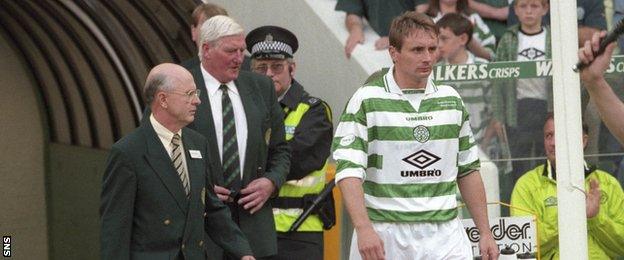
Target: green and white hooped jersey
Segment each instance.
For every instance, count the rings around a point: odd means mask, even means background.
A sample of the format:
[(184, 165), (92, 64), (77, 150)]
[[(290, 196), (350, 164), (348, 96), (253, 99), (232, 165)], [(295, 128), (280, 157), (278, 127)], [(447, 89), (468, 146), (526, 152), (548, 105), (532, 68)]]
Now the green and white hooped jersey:
[(385, 222), (424, 222), (447, 221), (457, 216), (456, 190), (458, 177), (479, 169), (478, 151), (470, 127), (468, 114), (460, 97), (452, 87), (442, 85), (437, 87), (430, 78), (419, 106), (416, 110), (405, 97), (393, 78), (393, 66), (387, 74), (358, 89), (348, 103), (341, 117), (332, 145), (333, 156), (337, 163), (336, 181), (349, 177), (354, 177), (363, 179), (364, 198), (369, 217), (372, 221)]

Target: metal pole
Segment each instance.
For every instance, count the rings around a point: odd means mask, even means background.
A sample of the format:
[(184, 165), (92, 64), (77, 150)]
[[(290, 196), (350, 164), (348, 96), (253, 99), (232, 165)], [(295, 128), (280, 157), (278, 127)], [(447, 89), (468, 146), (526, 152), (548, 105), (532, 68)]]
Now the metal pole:
[(580, 83), (578, 74), (573, 72), (572, 68), (578, 60), (578, 44), (577, 13), (576, 0), (551, 0), (551, 13), (553, 76), (554, 106), (555, 117), (556, 159), (558, 210), (559, 247), (560, 259), (588, 259), (586, 214), (584, 188), (583, 153), (581, 130)]

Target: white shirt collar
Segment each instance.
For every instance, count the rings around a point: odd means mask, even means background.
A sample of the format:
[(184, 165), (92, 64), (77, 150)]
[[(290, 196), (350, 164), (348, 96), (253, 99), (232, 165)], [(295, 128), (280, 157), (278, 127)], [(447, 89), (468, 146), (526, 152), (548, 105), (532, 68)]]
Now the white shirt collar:
[(220, 85), (225, 84), (228, 88), (228, 93), (232, 93), (239, 96), (239, 94), (236, 86), (233, 81), (232, 81), (225, 83), (221, 83), (208, 72), (200, 65), (201, 71), (204, 79), (204, 83), (207, 90), (208, 97), (209, 96), (214, 96), (214, 95), (219, 89)]
[[(157, 121), (153, 115), (152, 113), (150, 116), (150, 121), (156, 133), (165, 146), (170, 144), (174, 134), (174, 133), (165, 127)], [(177, 133), (181, 136), (182, 133), (181, 128)]]
[[(384, 77), (384, 84), (387, 92), (393, 93), (396, 94), (403, 95), (403, 93), (401, 89), (396, 82), (396, 81), (393, 75), (394, 67), (395, 66), (391, 66), (387, 73)], [(425, 95), (433, 93), (437, 91), (437, 87), (435, 85), (433, 81), (433, 73), (430, 73), (425, 90)]]

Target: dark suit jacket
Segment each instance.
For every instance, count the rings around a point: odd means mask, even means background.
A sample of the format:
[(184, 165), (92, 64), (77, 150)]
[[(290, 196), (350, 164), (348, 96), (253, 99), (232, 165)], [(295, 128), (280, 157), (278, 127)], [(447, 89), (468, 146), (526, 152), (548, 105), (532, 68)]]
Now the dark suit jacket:
[[(140, 127), (113, 145), (107, 164), (103, 180), (100, 211), (101, 217), (101, 258), (118, 260), (123, 259), (176, 259), (181, 255), (186, 259), (206, 259), (211, 252), (207, 252), (206, 245), (207, 238), (205, 229), (209, 231), (210, 238), (237, 256), (252, 254), (248, 243), (241, 232), (230, 219), (229, 209), (219, 201), (214, 192), (208, 176), (215, 168), (204, 137), (190, 129), (182, 129), (182, 138), (191, 187), (189, 200), (186, 196), (182, 184), (167, 152), (148, 119), (143, 121)], [(201, 152), (202, 159), (192, 158), (189, 154), (190, 149)]]
[[(276, 192), (284, 182), (290, 166), (290, 154), (289, 147), (285, 140), (284, 123), (283, 113), (277, 101), (273, 84), (269, 78), (261, 75), (245, 71), (241, 71), (238, 78), (234, 81), (239, 91), (247, 119), (248, 135), (243, 174), (242, 186), (244, 187), (252, 181), (261, 177), (265, 177), (271, 180), (276, 186)], [(277, 254), (277, 247), (275, 227), (270, 200), (261, 209), (252, 215), (241, 207), (237, 207), (235, 214), (239, 216), (239, 226), (250, 242), (254, 256), (260, 257), (273, 255)], [(213, 162), (221, 168), (221, 160), (219, 154), (210, 104), (199, 64), (189, 69), (194, 78), (197, 88), (202, 89), (200, 97), (201, 103), (198, 107), (194, 122), (188, 126), (207, 138)], [(213, 174), (213, 181), (218, 185), (223, 186), (224, 182), (223, 174)]]

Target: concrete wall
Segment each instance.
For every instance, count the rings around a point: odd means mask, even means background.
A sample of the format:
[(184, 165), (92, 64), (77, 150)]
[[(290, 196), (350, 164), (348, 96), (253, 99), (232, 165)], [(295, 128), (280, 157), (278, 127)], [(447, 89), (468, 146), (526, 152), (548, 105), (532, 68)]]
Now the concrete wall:
[(0, 32), (0, 70), (3, 74), (0, 78), (0, 137), (2, 141), (2, 149), (0, 149), (0, 189), (2, 196), (2, 206), (0, 206), (0, 235), (5, 236), (12, 236), (12, 259), (48, 259), (48, 245), (46, 213), (45, 160), (44, 156), (45, 144), (41, 103), (37, 96), (37, 86), (32, 80), (25, 63), (17, 50), (12, 47), (8, 37)]

